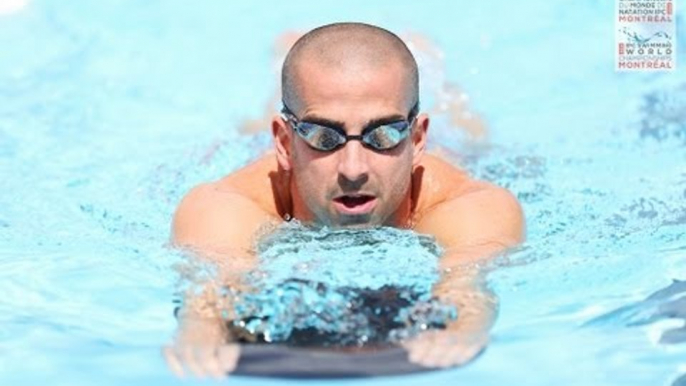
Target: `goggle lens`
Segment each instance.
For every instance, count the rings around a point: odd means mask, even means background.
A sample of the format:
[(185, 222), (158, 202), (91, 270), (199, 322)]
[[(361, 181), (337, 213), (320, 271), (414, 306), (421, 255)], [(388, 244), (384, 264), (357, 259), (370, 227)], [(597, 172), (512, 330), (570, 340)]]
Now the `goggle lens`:
[(321, 125), (305, 122), (300, 122), (295, 125), (295, 130), (312, 148), (322, 151), (331, 151), (345, 144), (348, 140), (355, 139), (361, 140), (364, 145), (373, 149), (382, 151), (391, 149), (397, 146), (408, 136), (410, 124), (404, 121), (381, 125), (368, 130), (361, 136), (346, 136), (336, 129)]

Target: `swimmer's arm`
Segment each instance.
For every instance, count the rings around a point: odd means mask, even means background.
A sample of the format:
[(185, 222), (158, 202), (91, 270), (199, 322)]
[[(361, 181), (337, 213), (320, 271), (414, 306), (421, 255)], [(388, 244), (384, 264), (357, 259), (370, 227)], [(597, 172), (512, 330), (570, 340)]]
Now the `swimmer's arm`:
[[(256, 261), (250, 252), (252, 239), (256, 231), (268, 220), (268, 216), (253, 202), (238, 194), (218, 191), (214, 184), (204, 184), (192, 190), (182, 201), (176, 211), (173, 221), (171, 243), (188, 254), (189, 258), (212, 264), (217, 270), (216, 282), (235, 287), (241, 287), (240, 279), (243, 273), (253, 268)], [(217, 284), (210, 282), (202, 284), (202, 291), (192, 291), (184, 297), (184, 305), (178, 313), (179, 327), (174, 345), (165, 349), (165, 356), (169, 365), (176, 374), (182, 376), (185, 368), (198, 376), (211, 375), (220, 376), (231, 370), (235, 363), (236, 358), (235, 351), (224, 344), (229, 338), (224, 318), (220, 314), (220, 308), (228, 309), (231, 305), (217, 306), (217, 302), (225, 301), (216, 292)]]
[(507, 190), (487, 183), (479, 182), (476, 188), (469, 192), (458, 197), (439, 204), (424, 215), (415, 227), (416, 231), (434, 236), (437, 242), (446, 249), (446, 256), (441, 260), (444, 265), (484, 262), (491, 259), (499, 253), (522, 242), (525, 236), (524, 216), (520, 205), (516, 198)]
[[(215, 184), (203, 184), (190, 191), (183, 199), (175, 213), (172, 228), (172, 245), (187, 252), (189, 258), (210, 264), (217, 269), (213, 282), (205, 283), (205, 290), (187, 295), (184, 301), (184, 309), (179, 318), (179, 333), (182, 337), (195, 326), (203, 326), (202, 331), (208, 331), (205, 336), (189, 332), (192, 341), (215, 339), (224, 323), (217, 311), (217, 307), (201, 306), (210, 302), (212, 297), (219, 298), (216, 293), (217, 283), (234, 287), (241, 287), (241, 276), (255, 266), (255, 258), (251, 253), (253, 236), (262, 225), (269, 220), (269, 216), (250, 200), (237, 193), (222, 191), (217, 188)], [(211, 332), (207, 329), (212, 325), (216, 326)]]
[(241, 258), (246, 258), (251, 253), (253, 237), (259, 228), (273, 219), (253, 201), (239, 193), (220, 190), (215, 184), (203, 184), (190, 191), (183, 199), (176, 211), (172, 225), (172, 244), (177, 247), (197, 251), (206, 258), (214, 262), (221, 262), (229, 255), (237, 255)]
[[(462, 303), (466, 302), (467, 294), (473, 295), (474, 290), (479, 290), (483, 281), (479, 266), (511, 247), (518, 245), (524, 238), (524, 221), (522, 209), (515, 197), (505, 189), (484, 183), (479, 183), (480, 188), (439, 205), (425, 216), (417, 225), (416, 230), (421, 233), (433, 235), (437, 241), (446, 251), (440, 262), (440, 269), (451, 272), (443, 276), (436, 290), (438, 294)], [(468, 318), (462, 318), (465, 324)]]
[[(414, 361), (431, 366), (448, 366), (464, 363), (477, 354), (488, 343), (488, 332), (494, 323), (498, 306), (497, 298), (485, 287), (485, 276), (479, 265), (493, 258), (505, 250), (522, 242), (524, 238), (524, 221), (521, 207), (515, 198), (507, 190), (490, 185), (485, 184), (483, 188), (437, 206), (433, 211), (428, 213), (415, 227), (418, 232), (432, 235), (447, 250), (440, 260), (441, 278), (433, 290), (434, 294), (443, 301), (456, 306), (458, 310), (458, 319), (446, 326), (445, 332), (434, 334), (435, 343), (429, 338), (429, 345), (436, 348), (430, 350), (416, 349), (410, 351), (411, 358), (415, 355)], [(442, 347), (438, 342), (452, 341), (452, 347)], [(442, 336), (443, 333), (451, 337)]]

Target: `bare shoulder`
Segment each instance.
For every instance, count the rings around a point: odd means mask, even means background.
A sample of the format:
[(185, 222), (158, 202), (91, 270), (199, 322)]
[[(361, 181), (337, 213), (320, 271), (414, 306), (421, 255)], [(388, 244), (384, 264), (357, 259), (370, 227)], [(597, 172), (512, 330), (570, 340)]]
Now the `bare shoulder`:
[(449, 248), (456, 247), (464, 247), (485, 244), (495, 244), (507, 247), (520, 243), (524, 238), (524, 215), (520, 204), (514, 195), (506, 189), (491, 183), (474, 179), (461, 170), (450, 171), (451, 165), (441, 160), (432, 160), (449, 175), (448, 181), (449, 186), (444, 186), (447, 192), (441, 200), (435, 203), (419, 218), (415, 227), (415, 231), (434, 235), (439, 243)]
[(251, 198), (241, 192), (228, 188), (220, 181), (202, 184), (192, 189), (182, 200), (175, 213), (172, 228), (172, 241), (174, 245), (181, 247), (188, 247), (216, 252), (238, 250), (249, 250), (252, 244), (254, 234), (261, 226), (274, 218)]
[(263, 210), (273, 216), (281, 218), (276, 203), (287, 199), (288, 195), (288, 179), (284, 174), (279, 172), (275, 155), (270, 152), (251, 163), (239, 169), (216, 182), (216, 188), (221, 191), (225, 191), (239, 194), (255, 203)]
[(471, 178), (467, 172), (435, 155), (426, 154), (423, 158), (419, 166), (415, 171), (415, 184), (419, 187), (416, 211), (422, 216), (430, 211), (437, 206), (456, 197), (463, 195), (468, 192), (482, 188), (479, 182)]

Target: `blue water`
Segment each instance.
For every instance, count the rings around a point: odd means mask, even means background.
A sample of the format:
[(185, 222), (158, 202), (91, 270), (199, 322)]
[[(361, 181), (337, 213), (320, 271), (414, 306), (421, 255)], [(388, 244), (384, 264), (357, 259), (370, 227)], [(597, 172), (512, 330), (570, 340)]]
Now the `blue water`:
[[(614, 73), (614, 5), (612, 1), (444, 2), (385, 2), (351, 1), (320, 8), (308, 0), (266, 5), (224, 2), (76, 0), (68, 2), (31, 1), (21, 10), (0, 16), (0, 177), (0, 385), (180, 384), (165, 367), (158, 350), (175, 334), (172, 299), (179, 283), (174, 265), (183, 259), (167, 246), (170, 217), (180, 197), (196, 183), (220, 177), (258, 156), (270, 144), (266, 133), (251, 134), (239, 129), (247, 121), (261, 119), (277, 84), (274, 43), (284, 31), (302, 31), (330, 21), (355, 20), (379, 24), (400, 33), (424, 35), (438, 50), (418, 52), (423, 78), (423, 109), (434, 110), (431, 145), (477, 176), (505, 186), (520, 198), (527, 216), (528, 242), (509, 256), (489, 278), (489, 284), (500, 298), (500, 310), (488, 351), (468, 367), (422, 375), (366, 380), (354, 384), (413, 385), (420, 383), (562, 385), (669, 385), (686, 371), (686, 344), (659, 343), (663, 332), (683, 324), (683, 320), (666, 318), (636, 327), (622, 320), (599, 325), (588, 322), (638, 302), (686, 274), (686, 72), (682, 67), (671, 73)], [(488, 125), (487, 135), (476, 139), (464, 134), (438, 106), (447, 81), (462, 90), (461, 100)], [(292, 384), (288, 381), (233, 377), (231, 384)], [(678, 42), (685, 42), (682, 7), (678, 7)], [(680, 44), (677, 63), (686, 63), (684, 44)]]

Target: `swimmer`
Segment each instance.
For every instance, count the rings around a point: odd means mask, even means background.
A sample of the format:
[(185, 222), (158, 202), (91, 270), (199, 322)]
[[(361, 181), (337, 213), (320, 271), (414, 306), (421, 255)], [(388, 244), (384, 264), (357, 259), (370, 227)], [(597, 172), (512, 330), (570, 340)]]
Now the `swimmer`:
[[(508, 190), (472, 178), (464, 171), (425, 151), (430, 119), (420, 108), (417, 63), (407, 47), (395, 34), (375, 26), (358, 23), (337, 23), (316, 28), (298, 39), (286, 56), (282, 69), (282, 111), (270, 121), (275, 149), (256, 161), (215, 182), (201, 184), (190, 191), (179, 204), (173, 220), (172, 241), (176, 246), (196, 252), (220, 266), (220, 277), (256, 266), (257, 258), (251, 251), (256, 234), (263, 233), (266, 225), (295, 219), (307, 223), (338, 227), (362, 227), (387, 226), (410, 229), (433, 236), (446, 251), (439, 261), (444, 273), (433, 289), (434, 296), (459, 308), (459, 318), (442, 329), (425, 331), (404, 343), (410, 361), (428, 367), (447, 367), (467, 363), (485, 348), (497, 308), (496, 297), (484, 290), (479, 265), (524, 240), (524, 220), (520, 204)], [(235, 368), (240, 348), (229, 342), (224, 320), (217, 314), (190, 303), (179, 314), (179, 331), (176, 343), (163, 351), (172, 370), (180, 376), (189, 371), (196, 375), (222, 377)]]

